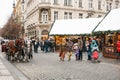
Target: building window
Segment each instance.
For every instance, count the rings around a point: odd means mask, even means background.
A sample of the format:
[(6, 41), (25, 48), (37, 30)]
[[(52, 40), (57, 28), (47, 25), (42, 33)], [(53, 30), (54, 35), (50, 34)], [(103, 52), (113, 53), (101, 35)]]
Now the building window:
[(46, 30), (44, 30), (40, 33), (43, 35), (48, 35), (48, 31)]
[(42, 23), (47, 23), (48, 19), (48, 12), (47, 11), (43, 11), (42, 14)]
[(41, 2), (46, 2), (46, 0), (41, 0)]
[(89, 0), (89, 4), (88, 2), (89, 8), (93, 8), (93, 0)]
[(54, 20), (57, 20), (58, 18), (58, 11), (54, 11)]
[(115, 8), (117, 9), (119, 5), (119, 0), (115, 0)]
[(110, 10), (109, 9), (109, 3), (107, 3), (106, 6), (106, 11)]
[(102, 17), (102, 15), (98, 15), (98, 18)]
[(24, 11), (24, 3), (22, 6), (22, 11)]
[(79, 13), (79, 17), (80, 19), (83, 18), (83, 14), (81, 13)]
[(79, 0), (79, 7), (82, 7), (82, 0)]
[(67, 6), (67, 0), (64, 0), (64, 6)]
[(117, 3), (115, 8), (117, 9), (118, 8), (118, 4)]
[(112, 8), (112, 3), (109, 3), (110, 11)]
[(68, 2), (68, 6), (71, 6), (72, 4), (72, 0), (67, 0)]
[(71, 6), (72, 4), (72, 0), (64, 0), (64, 6)]
[(69, 19), (72, 19), (72, 13), (69, 13)]
[[(49, 2), (49, 0), (41, 0), (42, 4), (43, 3)], [(33, 1), (34, 1), (35, 0), (33, 0)]]
[(54, 4), (58, 4), (58, 0), (54, 0)]
[(112, 3), (107, 2), (106, 5), (106, 11), (107, 11), (111, 10), (112, 6)]
[(101, 1), (98, 1), (98, 10), (101, 10)]
[(64, 12), (64, 19), (68, 19), (68, 13), (66, 12)]

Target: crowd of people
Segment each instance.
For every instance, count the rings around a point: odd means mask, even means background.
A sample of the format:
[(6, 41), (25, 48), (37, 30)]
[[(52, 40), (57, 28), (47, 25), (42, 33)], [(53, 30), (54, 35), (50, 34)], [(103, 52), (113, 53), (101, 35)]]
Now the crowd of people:
[[(83, 52), (86, 52), (87, 54), (87, 60), (93, 60), (91, 59), (97, 60), (99, 56), (99, 52), (103, 51), (102, 50), (102, 46), (104, 41), (100, 38), (92, 37), (87, 38), (81, 37), (76, 38), (78, 39), (66, 38), (66, 42), (63, 49), (62, 47), (59, 53), (60, 60), (64, 61), (65, 56), (69, 57), (68, 58), (68, 62), (69, 61), (71, 60), (71, 56), (74, 54), (75, 55), (75, 59), (77, 60), (81, 60), (82, 62), (83, 58)], [(55, 44), (55, 40), (53, 38), (47, 39), (47, 38), (44, 40), (40, 39), (42, 40), (36, 39), (31, 39), (31, 40), (27, 38), (26, 40), (25, 38), (25, 41), (30, 40), (30, 41), (32, 44), (32, 46), (34, 53), (38, 53), (38, 48), (42, 49), (40, 50), (46, 53), (49, 52), (54, 52), (55, 50), (55, 48), (57, 44)], [(120, 54), (120, 40), (119, 40), (116, 45), (117, 47), (117, 59), (119, 58)], [(6, 43), (3, 41), (0, 43), (3, 45)]]
[(41, 40), (35, 39), (37, 40), (33, 39), (32, 41), (34, 48), (34, 52), (37, 53), (38, 53), (38, 49), (40, 46), (41, 51), (46, 52), (44, 53), (50, 52), (54, 52), (55, 50), (55, 40), (51, 38), (49, 39)]
[(66, 39), (66, 43), (64, 49), (62, 49), (59, 55), (60, 59), (60, 60), (64, 61), (65, 55), (69, 56), (68, 57), (68, 61), (72, 60), (71, 59), (72, 54), (75, 53), (75, 59), (77, 60), (81, 60), (82, 62), (83, 58), (83, 52), (86, 52), (88, 56), (88, 58), (86, 59), (91, 60), (95, 60), (93, 61), (98, 60), (100, 50), (101, 52), (102, 50), (102, 40), (99, 38), (91, 38), (85, 39), (82, 37), (78, 37), (77, 40), (70, 39)]
[[(24, 38), (24, 42), (26, 44), (27, 43), (30, 42), (32, 45), (31, 47), (32, 47), (32, 50), (34, 51), (34, 53), (38, 53), (38, 48), (40, 48), (42, 52), (42, 51), (47, 53), (47, 52), (54, 52), (55, 51), (55, 40), (53, 38), (50, 38), (51, 39), (39, 40), (39, 39), (30, 39), (26, 37)], [(4, 41), (4, 40), (1, 41), (1, 44), (4, 47), (4, 45), (6, 45), (8, 41), (9, 42), (10, 40)], [(3, 51), (2, 52), (4, 52), (4, 49), (2, 49)], [(26, 45), (25, 45), (26, 46)]]

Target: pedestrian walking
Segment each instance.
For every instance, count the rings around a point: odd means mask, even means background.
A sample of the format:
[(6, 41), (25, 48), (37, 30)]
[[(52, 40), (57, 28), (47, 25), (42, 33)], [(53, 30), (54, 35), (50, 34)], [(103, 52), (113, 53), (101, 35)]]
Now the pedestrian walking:
[(79, 50), (78, 45), (79, 44), (75, 43), (74, 42), (73, 49), (75, 53), (75, 59), (78, 60), (79, 54)]
[(2, 41), (1, 44), (2, 45), (1, 48), (2, 52), (5, 52), (6, 48), (6, 46), (5, 41)]
[(59, 54), (60, 60), (63, 61), (64, 61), (65, 55), (65, 54), (64, 50), (61, 50)]
[(47, 54), (49, 47), (49, 43), (50, 43), (47, 38), (44, 42), (44, 50)]
[(91, 43), (91, 48), (92, 58), (92, 62), (98, 62), (99, 64), (100, 60), (98, 60), (99, 54), (99, 50), (98, 45), (96, 41), (96, 40), (93, 39)]
[(98, 53), (97, 49), (95, 49), (92, 54), (92, 61), (93, 63), (96, 62), (100, 63), (100, 60), (98, 60), (99, 55), (99, 51)]
[(72, 40), (68, 39), (67, 41), (66, 39), (66, 46), (68, 58), (68, 62), (69, 61), (71, 60), (72, 52), (73, 43)]
[(54, 52), (55, 47), (55, 43), (54, 39), (50, 38), (50, 52)]
[(82, 55), (83, 49), (83, 42), (81, 37), (79, 37), (78, 40), (78, 42), (79, 54), (78, 60), (82, 60), (83, 58), (83, 53)]
[(91, 41), (89, 41), (87, 40), (85, 44), (86, 48), (87, 56), (88, 54), (88, 59), (86, 60), (91, 60)]
[(38, 53), (39, 41), (37, 40), (35, 40), (34, 47), (34, 52), (37, 53)]
[(97, 40), (92, 40), (91, 45), (91, 52), (93, 52), (95, 50), (99, 51), (98, 45), (96, 41)]
[(40, 42), (40, 47), (41, 51), (45, 52), (44, 51), (44, 41), (45, 41), (43, 37), (41, 37)]

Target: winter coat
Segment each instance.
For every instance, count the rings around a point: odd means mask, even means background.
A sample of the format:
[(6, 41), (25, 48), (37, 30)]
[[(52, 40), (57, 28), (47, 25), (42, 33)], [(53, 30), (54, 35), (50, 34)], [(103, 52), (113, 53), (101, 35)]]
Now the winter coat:
[(79, 50), (83, 50), (83, 41), (81, 40), (79, 41), (78, 42), (78, 46)]
[(98, 59), (99, 54), (98, 51), (94, 51), (92, 54), (92, 58), (94, 59)]
[(87, 52), (91, 52), (91, 44), (90, 43), (86, 43), (85, 45), (86, 49)]
[(95, 50), (99, 51), (99, 49), (96, 41), (94, 40), (92, 40), (91, 47), (92, 51), (91, 49), (92, 52)]

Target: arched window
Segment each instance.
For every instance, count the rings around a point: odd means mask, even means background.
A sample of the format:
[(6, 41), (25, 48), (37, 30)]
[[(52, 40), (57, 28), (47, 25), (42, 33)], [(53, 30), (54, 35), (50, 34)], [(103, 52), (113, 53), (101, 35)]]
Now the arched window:
[(44, 40), (48, 39), (48, 31), (47, 30), (43, 30), (41, 33), (41, 39)]
[(42, 14), (42, 23), (47, 23), (48, 19), (48, 12), (47, 11), (43, 11)]
[(44, 35), (48, 35), (48, 31), (47, 30), (43, 30), (41, 34)]

